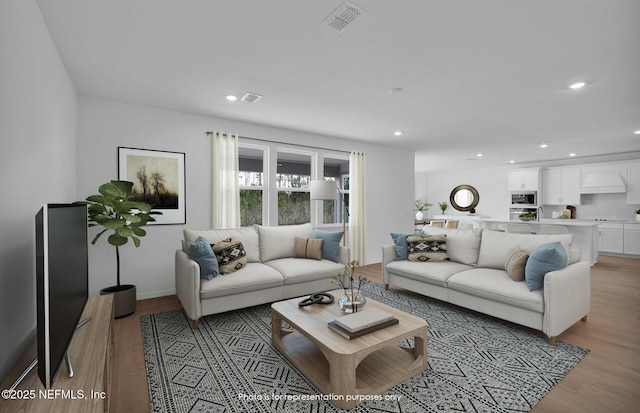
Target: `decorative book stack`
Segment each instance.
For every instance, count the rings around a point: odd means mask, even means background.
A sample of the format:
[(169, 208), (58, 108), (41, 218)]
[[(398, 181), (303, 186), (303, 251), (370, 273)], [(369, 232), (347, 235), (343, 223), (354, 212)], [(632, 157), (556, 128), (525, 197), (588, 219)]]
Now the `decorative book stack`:
[(328, 323), (328, 327), (345, 338), (350, 340), (398, 323), (399, 321), (392, 315), (376, 308), (367, 308), (355, 313), (339, 317)]

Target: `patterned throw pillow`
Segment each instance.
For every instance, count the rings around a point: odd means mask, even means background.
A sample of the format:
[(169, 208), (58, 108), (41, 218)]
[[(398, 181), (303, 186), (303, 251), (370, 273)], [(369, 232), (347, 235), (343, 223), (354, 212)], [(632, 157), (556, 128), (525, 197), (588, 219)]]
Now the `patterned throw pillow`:
[(408, 260), (418, 262), (439, 262), (449, 260), (447, 253), (446, 235), (443, 234), (439, 235), (433, 235), (417, 236), (413, 235), (407, 237), (408, 253)]
[(219, 266), (221, 274), (230, 274), (246, 266), (247, 264), (246, 252), (241, 242), (236, 237), (232, 237), (223, 240), (211, 246), (216, 256)]

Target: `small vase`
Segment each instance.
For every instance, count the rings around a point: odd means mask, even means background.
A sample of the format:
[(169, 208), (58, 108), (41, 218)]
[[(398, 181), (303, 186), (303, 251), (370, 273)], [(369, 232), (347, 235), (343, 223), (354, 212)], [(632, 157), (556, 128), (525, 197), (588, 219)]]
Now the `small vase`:
[(424, 219), (424, 215), (422, 211), (417, 211), (415, 217), (417, 222), (418, 221), (422, 221)]
[(345, 313), (354, 313), (362, 309), (366, 302), (366, 298), (361, 294), (345, 294), (339, 301), (339, 306), (341, 310)]

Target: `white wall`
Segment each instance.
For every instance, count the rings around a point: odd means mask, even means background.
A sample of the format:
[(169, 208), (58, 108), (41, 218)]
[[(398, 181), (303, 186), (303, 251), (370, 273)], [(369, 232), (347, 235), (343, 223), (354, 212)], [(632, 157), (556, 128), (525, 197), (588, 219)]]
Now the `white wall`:
[(37, 5), (32, 0), (1, 0), (0, 8), (0, 193), (0, 297), (0, 380), (4, 377), (35, 332), (35, 214), (44, 203), (71, 202), (76, 199), (75, 163), (77, 102), (74, 88), (49, 35)]
[(421, 184), (415, 190), (416, 197), (433, 204), (426, 215), (429, 217), (441, 213), (438, 202), (447, 202), (449, 206), (445, 213), (449, 215), (467, 215), (467, 212), (461, 212), (454, 209), (449, 200), (450, 193), (456, 186), (464, 184), (471, 185), (477, 189), (480, 197), (476, 211), (476, 215), (499, 218), (508, 218), (508, 201), (507, 180), (508, 168), (498, 167), (459, 171), (453, 170), (427, 174), (419, 173), (416, 177), (416, 182)]
[[(140, 248), (128, 245), (121, 249), (121, 282), (136, 284), (139, 299), (174, 293), (174, 251), (179, 248), (183, 228), (202, 229), (210, 228), (211, 170), (210, 156), (211, 146), (205, 131), (214, 130), (235, 133), (247, 137), (348, 151), (359, 151), (367, 153), (367, 263), (381, 261), (381, 246), (390, 242), (389, 232), (410, 230), (413, 224), (414, 162), (413, 152), (368, 144), (238, 122), (188, 114), (172, 111), (81, 96), (79, 100), (78, 123), (78, 169), (77, 182), (79, 199), (95, 193), (99, 185), (117, 177), (117, 146), (182, 152), (186, 153), (186, 200), (187, 224), (148, 227), (148, 236), (143, 238)], [(90, 249), (90, 288), (92, 293), (115, 283), (115, 259), (113, 247), (102, 240)]]

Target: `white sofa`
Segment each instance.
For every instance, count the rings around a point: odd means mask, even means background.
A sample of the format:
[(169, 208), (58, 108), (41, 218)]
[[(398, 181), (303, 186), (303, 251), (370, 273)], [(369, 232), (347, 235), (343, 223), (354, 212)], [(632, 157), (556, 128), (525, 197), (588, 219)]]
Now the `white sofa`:
[[(331, 277), (342, 273), (350, 258), (349, 249), (339, 246), (338, 262), (325, 259), (319, 260), (294, 257), (295, 237), (311, 238), (313, 230), (311, 224), (272, 227), (257, 226), (219, 230), (183, 230), (182, 249), (175, 251), (175, 276), (176, 294), (192, 323), (193, 328), (197, 328), (197, 320), (203, 316), (329, 290), (336, 288), (331, 282)], [(246, 252), (247, 266), (231, 274), (219, 275), (209, 280), (200, 278), (200, 266), (188, 256), (189, 246), (201, 236), (213, 244), (233, 236), (242, 242)]]
[[(397, 259), (395, 244), (382, 247), (383, 257), (382, 272), (385, 289), (390, 285), (415, 292), (544, 332), (552, 345), (556, 343), (556, 337), (579, 320), (585, 321), (590, 308), (590, 266), (587, 261), (578, 261), (581, 253), (571, 246), (572, 234), (519, 234), (491, 231), (445, 229), (425, 227), (424, 232), (429, 235), (446, 234), (447, 252), (451, 261), (435, 262), (416, 262)], [(549, 272), (544, 276), (543, 289), (530, 292), (525, 282), (515, 282), (505, 270), (505, 262), (517, 247), (528, 254), (539, 245), (560, 241), (568, 255), (568, 265), (559, 270)]]

